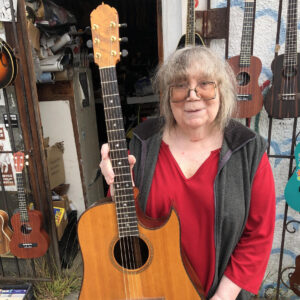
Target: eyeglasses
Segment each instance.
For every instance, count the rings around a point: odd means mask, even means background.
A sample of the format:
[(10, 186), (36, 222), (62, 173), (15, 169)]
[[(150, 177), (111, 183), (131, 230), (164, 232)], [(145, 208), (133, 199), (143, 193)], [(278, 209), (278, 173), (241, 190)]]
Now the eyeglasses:
[(186, 84), (177, 84), (170, 86), (170, 101), (174, 103), (179, 103), (183, 102), (189, 97), (190, 93), (190, 91), (194, 91), (198, 97), (202, 100), (207, 101), (212, 100), (216, 98), (216, 83), (212, 81), (200, 81), (195, 88), (191, 88)]

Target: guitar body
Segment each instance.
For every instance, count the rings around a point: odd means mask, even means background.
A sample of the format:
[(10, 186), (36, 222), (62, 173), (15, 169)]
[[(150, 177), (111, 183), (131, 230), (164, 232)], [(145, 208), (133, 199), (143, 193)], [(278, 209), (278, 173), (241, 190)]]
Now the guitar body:
[(0, 239), (0, 255), (6, 254), (10, 252), (9, 243), (10, 243), (13, 232), (12, 231), (8, 225), (8, 221), (9, 219), (8, 215), (5, 211), (1, 210), (0, 211), (0, 222), (1, 226)]
[(289, 179), (287, 183), (284, 191), (284, 195), (288, 205), (295, 210), (299, 212), (300, 212), (300, 143), (296, 145), (295, 151), (295, 155), (296, 169), (292, 175)]
[(35, 258), (43, 256), (47, 251), (49, 247), (50, 241), (49, 237), (42, 227), (42, 215), (40, 211), (34, 210), (28, 210), (28, 218), (31, 222), (21, 222), (21, 218), (19, 213), (14, 214), (11, 219), (11, 223), (14, 231), (10, 244), (10, 250), (12, 254), (19, 258)]
[[(300, 78), (299, 74), (300, 66), (300, 53), (297, 53), (297, 66), (290, 68), (286, 70), (283, 65), (284, 54), (277, 56), (273, 61), (271, 65), (272, 70), (273, 74), (272, 85), (266, 96), (264, 103), (265, 108), (269, 116), (280, 119), (283, 118), (291, 118), (300, 116)], [(289, 100), (283, 99), (284, 89), (285, 89), (290, 93), (292, 93), (296, 95)]]
[(249, 118), (257, 114), (261, 111), (263, 104), (263, 96), (258, 83), (258, 79), (260, 75), (262, 68), (262, 64), (259, 58), (254, 56), (250, 56), (250, 63), (248, 67), (240, 67), (240, 56), (235, 56), (228, 59), (227, 61), (233, 70), (237, 80), (238, 86), (237, 91), (238, 95), (237, 102), (237, 108), (236, 113), (232, 116), (235, 118)]
[(15, 79), (17, 72), (17, 64), (16, 59), (11, 48), (10, 47), (5, 41), (0, 38), (0, 88), (3, 88), (7, 86), (12, 83)]
[(83, 258), (84, 272), (82, 285), (80, 293), (79, 300), (86, 300), (95, 299), (99, 300), (144, 299), (167, 299), (171, 300), (194, 299), (201, 299), (193, 283), (187, 273), (188, 266), (185, 267), (181, 254), (179, 222), (176, 213), (172, 210), (167, 222), (155, 228), (151, 227), (148, 220), (147, 227), (142, 223), (147, 223), (147, 219), (142, 220), (142, 216), (139, 217), (139, 226), (140, 237), (145, 243), (147, 247), (148, 255), (143, 265), (135, 269), (123, 268), (117, 261), (114, 250), (115, 246), (119, 240), (117, 224), (115, 203), (109, 203), (99, 204), (85, 211), (81, 216), (78, 223), (78, 236)]
[[(194, 43), (195, 41), (194, 45), (198, 46), (203, 45), (205, 45), (203, 40), (201, 36), (200, 35), (196, 33), (194, 36)], [(180, 39), (176, 49), (180, 49), (185, 47), (186, 43), (186, 34), (184, 34)]]

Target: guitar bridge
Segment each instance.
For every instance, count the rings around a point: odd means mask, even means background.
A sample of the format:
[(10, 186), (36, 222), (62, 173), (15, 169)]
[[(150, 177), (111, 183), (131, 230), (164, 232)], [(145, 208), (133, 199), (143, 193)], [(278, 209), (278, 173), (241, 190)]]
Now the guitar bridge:
[(240, 101), (247, 101), (252, 100), (252, 95), (250, 94), (238, 94), (237, 96), (237, 100)]
[(37, 243), (20, 243), (19, 246), (19, 248), (32, 248), (37, 247)]
[(285, 93), (283, 94), (279, 94), (279, 99), (285, 101), (295, 101), (296, 99), (296, 95), (295, 93), (291, 93), (289, 94)]

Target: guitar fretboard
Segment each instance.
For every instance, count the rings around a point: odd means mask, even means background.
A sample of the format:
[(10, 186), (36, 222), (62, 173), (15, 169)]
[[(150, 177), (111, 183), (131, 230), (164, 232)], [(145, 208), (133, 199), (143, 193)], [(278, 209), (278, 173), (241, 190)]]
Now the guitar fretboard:
[(297, 65), (297, 0), (289, 0), (288, 6), (287, 17), (287, 27), (286, 31), (285, 50), (283, 64), (284, 67), (293, 67)]
[(195, 5), (194, 0), (188, 0), (187, 3), (187, 14), (186, 29), (186, 33), (185, 46), (190, 45), (195, 45)]
[(253, 31), (254, 13), (254, 1), (248, 1), (245, 1), (244, 16), (243, 23), (242, 38), (241, 43), (240, 62), (240, 66), (243, 67), (247, 67), (250, 65), (250, 61), (252, 52), (252, 35)]
[(29, 221), (25, 194), (23, 181), (23, 177), (22, 173), (17, 172), (16, 175), (17, 187), (18, 195), (19, 209), (20, 217), (20, 221), (21, 223), (25, 223)]
[(100, 72), (101, 84), (107, 133), (109, 147), (110, 149), (110, 157), (115, 175), (114, 184), (114, 194), (119, 232), (119, 237), (134, 236), (139, 236), (138, 227), (133, 190), (130, 169), (128, 161), (128, 153), (124, 127), (117, 80), (115, 67), (109, 67), (107, 68), (99, 68)]

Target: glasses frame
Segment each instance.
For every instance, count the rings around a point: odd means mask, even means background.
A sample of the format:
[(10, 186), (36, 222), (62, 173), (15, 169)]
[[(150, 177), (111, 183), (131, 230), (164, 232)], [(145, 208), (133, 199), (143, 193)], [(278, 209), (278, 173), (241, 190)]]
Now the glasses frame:
[[(212, 81), (205, 81), (206, 83), (213, 84), (214, 86), (214, 90), (215, 92), (213, 97), (207, 98), (203, 98), (202, 96), (198, 96), (197, 93), (196, 88), (197, 90), (198, 85), (194, 88), (188, 88), (186, 96), (181, 100), (172, 100), (170, 97), (170, 102), (175, 103), (181, 103), (185, 102), (190, 95), (190, 92), (193, 91), (194, 91), (197, 97), (201, 100), (205, 101), (209, 101), (215, 99), (217, 95), (216, 90), (216, 86), (217, 88), (216, 82)], [(169, 89), (169, 93), (171, 96), (171, 89), (176, 86), (174, 85), (170, 85)]]

